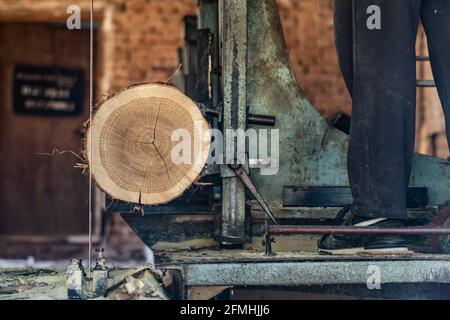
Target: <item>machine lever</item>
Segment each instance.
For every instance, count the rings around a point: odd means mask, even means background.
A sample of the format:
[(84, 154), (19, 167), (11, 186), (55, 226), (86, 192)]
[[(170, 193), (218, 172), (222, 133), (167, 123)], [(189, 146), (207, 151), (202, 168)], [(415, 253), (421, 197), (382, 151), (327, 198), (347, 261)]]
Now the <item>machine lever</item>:
[(257, 201), (265, 212), (266, 214), (275, 225), (279, 225), (276, 219), (270, 209), (267, 205), (262, 197), (257, 190), (255, 186), (241, 165), (229, 165), (229, 166), (233, 171), (240, 179), (248, 190), (250, 191), (253, 196)]

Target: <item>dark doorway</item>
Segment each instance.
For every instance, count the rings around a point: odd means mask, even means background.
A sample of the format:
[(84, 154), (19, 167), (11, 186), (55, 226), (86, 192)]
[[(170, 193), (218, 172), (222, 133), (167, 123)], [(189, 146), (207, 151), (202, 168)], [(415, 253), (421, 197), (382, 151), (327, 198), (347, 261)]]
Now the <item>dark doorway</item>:
[[(25, 236), (66, 237), (70, 235), (86, 235), (88, 230), (88, 178), (82, 175), (80, 170), (73, 167), (79, 160), (69, 154), (51, 157), (36, 154), (38, 153), (51, 153), (54, 148), (61, 150), (70, 150), (78, 153), (82, 147), (81, 136), (83, 123), (89, 116), (89, 30), (67, 30), (64, 25), (20, 23), (0, 24), (0, 201), (1, 205), (0, 216), (0, 236)], [(77, 92), (83, 96), (81, 111), (64, 114), (57, 113), (53, 114), (36, 112), (28, 114), (17, 112), (13, 93), (14, 73), (18, 66), (29, 66), (59, 68), (66, 70), (76, 70), (78, 75), (83, 78), (83, 90)]]

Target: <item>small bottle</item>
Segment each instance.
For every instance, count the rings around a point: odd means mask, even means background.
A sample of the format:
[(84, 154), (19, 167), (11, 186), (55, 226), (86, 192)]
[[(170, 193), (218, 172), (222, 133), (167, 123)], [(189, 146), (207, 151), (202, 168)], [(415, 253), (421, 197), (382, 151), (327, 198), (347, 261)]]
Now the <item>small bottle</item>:
[(106, 260), (103, 256), (104, 248), (100, 248), (95, 250), (97, 254), (96, 264), (92, 272), (92, 278), (93, 292), (95, 296), (105, 296), (108, 286), (108, 279), (109, 273), (108, 269), (106, 265)]
[(83, 295), (84, 277), (85, 276), (84, 269), (82, 265), (82, 260), (74, 258), (72, 258), (70, 264), (67, 269), (67, 278), (66, 282), (68, 293), (68, 299), (82, 299)]

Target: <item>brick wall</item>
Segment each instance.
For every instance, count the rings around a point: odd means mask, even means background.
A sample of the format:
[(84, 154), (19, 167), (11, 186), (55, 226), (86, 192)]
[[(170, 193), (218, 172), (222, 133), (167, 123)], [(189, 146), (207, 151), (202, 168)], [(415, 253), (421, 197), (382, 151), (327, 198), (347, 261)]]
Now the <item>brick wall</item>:
[[(445, 124), (443, 111), (436, 88), (418, 88), (417, 95), (416, 146), (416, 150), (421, 153), (440, 157), (446, 159), (449, 155), (449, 151), (445, 131)], [(433, 78), (430, 62), (417, 62), (417, 78), (422, 79), (429, 80)], [(420, 27), (417, 44), (417, 54), (421, 56), (428, 56), (427, 40), (424, 31)]]
[[(178, 59), (176, 50), (183, 42), (183, 16), (196, 14), (196, 0), (163, 1), (159, 0), (133, 0), (116, 5), (116, 10), (113, 21), (113, 31), (115, 35), (114, 78), (112, 89), (116, 89), (135, 82), (166, 80), (178, 66)], [(327, 114), (337, 110), (350, 111), (351, 102), (340, 74), (336, 58), (333, 40), (332, 9), (332, 0), (278, 0), (282, 23), (295, 75), (307, 95), (320, 112)]]
[(184, 31), (183, 18), (187, 15), (196, 15), (196, 0), (171, 1), (151, 0), (135, 0), (124, 2), (117, 7), (113, 20), (113, 31), (115, 35), (114, 70), (112, 89), (117, 89), (135, 82), (156, 81), (166, 80), (178, 66), (177, 48), (183, 44)]
[(333, 37), (333, 0), (303, 0), (299, 1), (291, 0), (278, 0), (281, 20), (290, 54), (290, 58), (297, 80), (311, 101), (322, 114), (328, 114), (338, 111), (351, 112), (351, 101), (341, 76), (337, 60)]

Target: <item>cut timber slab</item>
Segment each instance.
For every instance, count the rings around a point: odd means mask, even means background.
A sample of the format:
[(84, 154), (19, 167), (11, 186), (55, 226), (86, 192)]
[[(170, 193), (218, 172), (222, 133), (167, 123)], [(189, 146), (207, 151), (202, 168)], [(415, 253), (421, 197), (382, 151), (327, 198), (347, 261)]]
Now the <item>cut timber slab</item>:
[[(87, 133), (86, 148), (90, 167), (95, 181), (102, 190), (113, 198), (124, 201), (148, 205), (164, 204), (180, 196), (199, 176), (207, 160), (211, 139), (210, 127), (195, 103), (177, 89), (171, 86), (160, 84), (144, 84), (131, 87), (116, 94), (102, 103), (95, 115)], [(180, 149), (180, 142), (189, 142), (185, 149)], [(179, 155), (178, 161), (173, 161), (172, 154)], [(183, 136), (172, 136), (175, 130)], [(191, 156), (185, 157), (189, 150)], [(180, 163), (181, 158), (186, 160)]]

